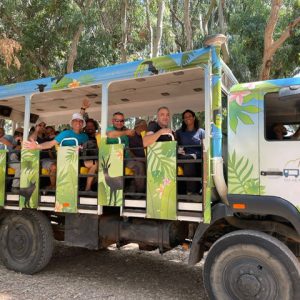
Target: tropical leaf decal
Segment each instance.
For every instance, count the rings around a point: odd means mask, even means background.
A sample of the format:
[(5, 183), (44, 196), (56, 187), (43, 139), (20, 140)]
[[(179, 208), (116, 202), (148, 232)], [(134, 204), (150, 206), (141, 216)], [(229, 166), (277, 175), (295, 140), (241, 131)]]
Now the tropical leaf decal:
[(229, 193), (238, 194), (247, 194), (256, 195), (265, 193), (265, 186), (260, 185), (259, 178), (253, 178), (253, 170), (254, 168), (250, 161), (244, 157), (237, 158), (235, 150), (232, 155), (229, 155), (228, 160), (228, 173), (229, 189)]
[(173, 71), (181, 68), (180, 67), (170, 56), (164, 56), (162, 57), (158, 57), (151, 59), (142, 61), (138, 66), (134, 73), (134, 77), (139, 77), (145, 75), (145, 73), (149, 68), (149, 64), (151, 64), (154, 68), (156, 70), (160, 73), (163, 72)]
[(190, 63), (193, 58), (193, 53), (195, 52), (191, 51), (186, 51), (188, 52), (184, 52), (182, 55), (181, 60), (181, 66), (184, 66)]
[(207, 64), (207, 63), (209, 59), (209, 54), (208, 52), (200, 55), (198, 55), (194, 57), (193, 58), (188, 64), (189, 67), (195, 66), (203, 64)]
[(249, 105), (245, 106), (239, 105), (236, 101), (232, 101), (229, 105), (229, 122), (231, 130), (235, 133), (236, 133), (238, 123), (240, 120), (243, 124), (248, 125), (254, 124), (254, 122), (252, 118), (251, 119), (251, 114), (256, 114), (260, 112), (261, 110), (260, 108), (254, 105)]
[(64, 89), (62, 88), (67, 88), (70, 83), (72, 83), (73, 79), (71, 78), (64, 77), (57, 83), (52, 84), (51, 89), (55, 90)]
[(148, 147), (147, 156), (147, 218), (165, 219), (176, 220), (176, 142), (159, 142)]
[(65, 147), (60, 147), (57, 153), (57, 169), (56, 198), (55, 211), (60, 212), (66, 212), (73, 213), (77, 212), (78, 186), (78, 147), (71, 147), (63, 146)]
[(78, 80), (81, 84), (82, 85), (90, 84), (94, 82), (95, 79), (94, 76), (90, 75), (84, 75), (80, 77), (79, 76)]
[[(38, 206), (39, 192), (39, 172), (40, 168), (39, 163), (39, 154), (40, 154), (38, 150), (22, 150), (21, 153), (21, 173), (20, 186), (21, 188), (25, 188), (29, 187), (32, 183), (35, 183), (36, 187), (29, 201), (29, 204), (31, 208), (37, 208)], [(20, 198), (20, 207), (24, 207), (25, 202), (24, 204), (25, 199), (22, 195)]]

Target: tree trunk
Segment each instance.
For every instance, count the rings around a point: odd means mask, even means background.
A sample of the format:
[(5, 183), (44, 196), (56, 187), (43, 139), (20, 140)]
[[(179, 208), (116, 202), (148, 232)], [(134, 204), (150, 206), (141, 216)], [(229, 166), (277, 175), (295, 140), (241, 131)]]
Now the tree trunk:
[(127, 48), (128, 30), (127, 18), (128, 4), (128, 0), (123, 0), (122, 13), (122, 31), (121, 50), (121, 61), (122, 63), (126, 63), (127, 61)]
[(203, 20), (203, 25), (202, 27), (205, 35), (208, 35), (208, 24), (211, 17), (217, 4), (216, 1), (217, 0), (211, 0), (209, 8), (207, 14), (206, 14), (204, 19)]
[[(170, 2), (170, 8), (172, 24), (172, 29), (175, 36), (175, 41), (176, 49), (175, 47), (174, 51), (184, 51), (184, 34), (185, 30), (184, 27), (184, 23), (179, 19), (177, 15), (178, 5), (178, 0), (173, 0), (171, 4)], [(176, 22), (178, 22), (180, 25), (182, 34), (181, 35), (179, 34), (177, 29), (178, 27)]]
[(160, 0), (159, 2), (159, 6), (157, 20), (156, 32), (155, 37), (153, 41), (153, 57), (157, 57), (159, 53), (160, 49), (161, 41), (163, 26), (163, 19), (165, 7), (165, 3), (164, 0)]
[[(77, 57), (77, 50), (80, 37), (82, 32), (84, 28), (84, 23), (85, 22), (81, 21), (78, 26), (77, 30), (76, 30), (72, 40), (71, 46), (67, 62), (67, 68), (66, 72), (68, 73), (72, 73), (74, 70), (74, 64)], [(85, 6), (80, 6), (80, 7), (82, 11), (83, 17), (86, 16), (87, 13), (89, 9), (93, 2), (93, 0), (87, 0), (87, 2)]]
[[(226, 25), (224, 15), (224, 4), (225, 6), (224, 0), (219, 0), (218, 11), (218, 18), (220, 30), (220, 33), (224, 34), (226, 37)], [(228, 47), (228, 44), (227, 39), (224, 44), (221, 45), (222, 54), (224, 62), (227, 63), (229, 62), (230, 58)]]
[(184, 0), (184, 26), (185, 32), (186, 46), (186, 50), (192, 50), (193, 48), (192, 31), (190, 20), (190, 1), (188, 0)]
[(264, 50), (263, 59), (260, 76), (260, 80), (266, 80), (270, 78), (270, 73), (273, 57), (278, 48), (290, 37), (293, 30), (300, 22), (300, 17), (297, 18), (290, 23), (282, 33), (280, 37), (275, 41), (273, 40), (273, 36), (275, 28), (279, 18), (279, 14), (282, 3), (282, 0), (272, 0), (272, 6), (270, 15), (265, 29), (264, 42)]
[(149, 38), (150, 52), (149, 57), (152, 58), (153, 56), (153, 29), (151, 25), (150, 15), (149, 0), (145, 0), (146, 16), (147, 23), (147, 27), (149, 34)]

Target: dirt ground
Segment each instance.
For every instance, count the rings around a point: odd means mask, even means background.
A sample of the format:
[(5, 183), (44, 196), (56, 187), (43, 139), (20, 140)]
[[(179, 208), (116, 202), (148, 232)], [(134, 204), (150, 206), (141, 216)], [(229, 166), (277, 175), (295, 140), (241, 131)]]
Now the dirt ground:
[(57, 245), (52, 259), (47, 267), (41, 272), (33, 276), (25, 275), (7, 270), (0, 262), (0, 300), (23, 299), (147, 299), (190, 299), (207, 300), (202, 281), (202, 263), (192, 267), (187, 266), (188, 252), (180, 247), (166, 253), (162, 256), (156, 251), (147, 252), (138, 250), (137, 244), (129, 244), (119, 250), (112, 246), (108, 250), (94, 251), (77, 248), (72, 248), (61, 245)]

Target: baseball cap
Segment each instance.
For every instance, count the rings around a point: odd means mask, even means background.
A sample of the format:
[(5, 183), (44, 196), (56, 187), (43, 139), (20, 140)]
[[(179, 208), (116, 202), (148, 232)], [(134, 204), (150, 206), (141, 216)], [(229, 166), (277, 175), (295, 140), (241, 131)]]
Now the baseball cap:
[(83, 127), (87, 126), (86, 125), (86, 123), (83, 117), (80, 113), (74, 113), (72, 116), (71, 120), (70, 121), (70, 125), (72, 125), (72, 121), (75, 120), (79, 120), (83, 121)]

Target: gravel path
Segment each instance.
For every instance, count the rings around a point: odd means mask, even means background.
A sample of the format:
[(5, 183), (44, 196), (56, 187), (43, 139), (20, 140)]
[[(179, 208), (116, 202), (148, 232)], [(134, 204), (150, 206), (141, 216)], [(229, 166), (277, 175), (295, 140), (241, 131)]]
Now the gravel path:
[(0, 263), (0, 300), (21, 299), (119, 299), (188, 299), (207, 300), (202, 283), (202, 263), (192, 267), (187, 266), (188, 252), (179, 247), (166, 253), (162, 256), (156, 251), (147, 252), (138, 250), (137, 245), (131, 243), (119, 250), (114, 247), (101, 251), (93, 251), (77, 248), (71, 248), (60, 245), (56, 247), (54, 255), (48, 266), (41, 273), (31, 276), (13, 272), (8, 270)]

